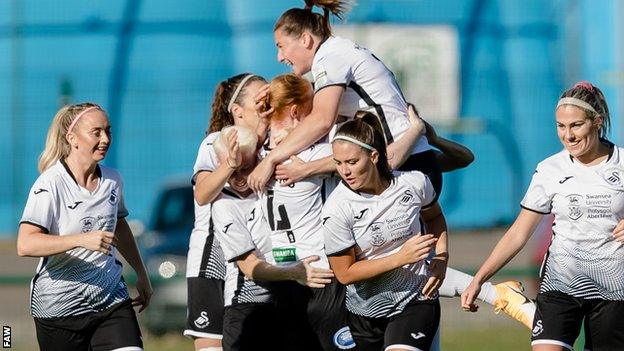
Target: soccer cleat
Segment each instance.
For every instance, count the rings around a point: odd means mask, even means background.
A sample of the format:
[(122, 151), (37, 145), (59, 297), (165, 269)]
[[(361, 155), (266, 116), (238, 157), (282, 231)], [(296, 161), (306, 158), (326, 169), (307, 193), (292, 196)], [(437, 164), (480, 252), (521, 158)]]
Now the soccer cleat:
[(524, 289), (519, 281), (508, 281), (495, 285), (494, 285), (497, 297), (493, 304), (496, 315), (502, 311), (520, 322), (530, 329), (532, 329), (532, 323), (536, 308), (534, 302), (523, 294)]

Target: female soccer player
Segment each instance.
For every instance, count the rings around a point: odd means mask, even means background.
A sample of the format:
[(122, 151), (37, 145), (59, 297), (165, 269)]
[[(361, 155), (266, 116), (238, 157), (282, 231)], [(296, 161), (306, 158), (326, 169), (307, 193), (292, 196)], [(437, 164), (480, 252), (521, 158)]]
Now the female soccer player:
[[(276, 327), (280, 321), (275, 309), (270, 288), (265, 282), (272, 281), (292, 280), (309, 286), (322, 288), (333, 275), (330, 270), (310, 266), (311, 262), (318, 260), (319, 256), (310, 256), (294, 264), (288, 265), (272, 265), (279, 260), (271, 246), (271, 231), (257, 204), (258, 198), (249, 188), (246, 183), (246, 177), (256, 163), (256, 153), (257, 137), (247, 128), (237, 126), (225, 128), (213, 145), (221, 161), (236, 169), (212, 206), (215, 233), (222, 245), (225, 256), (228, 261), (227, 274), (225, 285), (225, 304), (223, 348), (227, 350), (236, 350), (281, 349), (285, 344), (282, 328)], [(236, 138), (232, 138), (232, 130), (236, 130)], [(297, 312), (290, 311), (289, 317)]]
[[(321, 219), (322, 204), (327, 193), (326, 181), (328, 174), (316, 174), (285, 186), (273, 178), (268, 184), (266, 192), (261, 193), (262, 212), (270, 227), (273, 256), (278, 264), (289, 265), (311, 256), (318, 256), (320, 260), (311, 264), (315, 267), (328, 269), (329, 265), (325, 255)], [(277, 284), (274, 290), (278, 309), (291, 331), (284, 339), (299, 350), (308, 349), (341, 350), (354, 347), (346, 322), (346, 312), (344, 308), (344, 287), (333, 278), (332, 283), (322, 289), (313, 289), (289, 282)], [(270, 136), (268, 144), (261, 152), (265, 157), (295, 128), (306, 119), (312, 107), (313, 88), (305, 78), (292, 74), (285, 74), (272, 79), (270, 86), (269, 103), (274, 112), (270, 116)], [(297, 154), (298, 159), (309, 162), (328, 158), (331, 154), (331, 146), (327, 143), (316, 143)]]
[[(323, 222), (326, 252), (337, 279), (347, 286), (346, 306), (349, 312), (349, 326), (358, 348), (365, 350), (429, 350), (438, 326), (440, 317), (440, 309), (437, 292), (444, 274), (448, 257), (445, 219), (437, 202), (432, 184), (424, 174), (417, 172), (392, 173), (388, 164), (383, 137), (380, 131), (362, 120), (345, 122), (338, 130), (332, 141), (333, 154), (342, 182), (329, 197), (323, 210)], [(436, 250), (435, 265), (428, 267), (424, 260)]]
[[(329, 133), (339, 117), (353, 118), (358, 110), (367, 109), (374, 110), (383, 131), (384, 141), (388, 147), (389, 160), (402, 170), (421, 170), (430, 177), (438, 195), (440, 191), (442, 179), (433, 152), (424, 137), (415, 139), (410, 143), (395, 143), (403, 138), (410, 125), (407, 115), (407, 104), (392, 72), (368, 50), (357, 45), (349, 40), (332, 36), (329, 21), (330, 12), (339, 17), (347, 11), (345, 0), (306, 0), (306, 8), (294, 8), (287, 11), (279, 18), (274, 28), (275, 41), (278, 49), (278, 60), (291, 66), (295, 74), (302, 75), (311, 71), (314, 79), (314, 95), (312, 111), (309, 117), (289, 134), (259, 165), (250, 176), (249, 185), (256, 191), (262, 190), (273, 173), (275, 166), (311, 145)], [(311, 11), (314, 5), (323, 9), (324, 16)], [(255, 99), (260, 99), (267, 90), (263, 90)]]
[[(410, 104), (408, 111), (410, 127), (403, 136), (396, 144), (409, 142), (420, 135), (425, 133), (430, 143), (438, 149), (433, 151), (437, 163), (440, 170), (447, 172), (468, 166), (474, 159), (472, 152), (462, 145), (437, 135), (434, 128), (419, 116), (414, 107)], [(509, 281), (495, 285), (488, 282), (484, 284), (484, 288), (478, 298), (494, 307), (496, 312), (503, 311), (529, 328), (531, 328), (535, 307), (533, 303), (522, 294), (522, 288), (519, 282)], [(291, 156), (289, 160), (277, 166), (275, 176), (281, 187), (289, 187), (300, 180), (313, 177), (325, 173), (336, 171), (336, 165), (332, 157), (312, 159), (308, 157), (305, 161), (296, 156)], [(276, 88), (274, 83), (276, 79), (272, 81), (270, 97), (269, 101), (272, 109), (284, 109), (292, 106), (297, 89), (305, 89), (309, 85), (303, 79), (291, 74), (280, 77), (283, 82), (292, 82), (287, 89), (279, 89), (288, 93), (281, 92), (275, 93)], [(446, 277), (439, 291), (441, 297), (459, 297), (473, 277), (447, 266)], [(372, 125), (377, 125), (377, 119), (374, 114), (364, 111), (357, 111), (356, 118), (362, 119)], [(303, 106), (308, 109), (312, 96), (300, 92), (297, 101), (299, 106)], [(284, 133), (284, 127), (278, 128), (278, 132), (272, 137), (277, 140), (283, 140), (288, 133)], [(290, 131), (302, 122), (304, 118), (299, 118), (296, 124), (290, 123), (285, 127)], [(271, 130), (276, 129), (274, 118), (271, 118)], [(326, 188), (327, 197), (333, 188)], [(322, 144), (314, 144), (317, 151)], [(299, 86), (293, 83), (301, 80)], [(285, 96), (291, 96), (288, 100)], [(390, 162), (391, 168), (394, 163)]]
[(256, 114), (253, 103), (253, 95), (267, 82), (261, 77), (253, 74), (245, 73), (229, 78), (219, 83), (216, 89), (212, 105), (211, 119), (207, 137), (200, 144), (195, 164), (193, 177), (195, 205), (195, 223), (190, 239), (187, 260), (187, 281), (188, 307), (187, 326), (183, 335), (193, 338), (197, 350), (214, 351), (221, 349), (223, 311), (224, 305), (223, 288), (226, 269), (222, 251), (218, 241), (214, 240), (211, 218), (211, 203), (217, 196), (234, 170), (229, 164), (219, 162), (212, 143), (218, 138), (223, 127), (233, 125), (245, 126), (256, 133), (258, 142), (265, 140), (266, 126), (261, 117)]
[(469, 311), (475, 308), (474, 299), (483, 281), (492, 276), (519, 252), (535, 229), (544, 214), (554, 214), (553, 239), (542, 267), (540, 288), (537, 298), (537, 309), (533, 324), (532, 339), (533, 351), (573, 350), (573, 344), (580, 331), (581, 323), (585, 323), (586, 335), (592, 350), (624, 350), (624, 322), (621, 317), (624, 312), (624, 280), (620, 277), (624, 266), (624, 231), (623, 170), (622, 149), (605, 139), (610, 125), (609, 110), (602, 91), (588, 82), (579, 82), (562, 94), (555, 109), (557, 134), (565, 149), (539, 163), (527, 192), (521, 203), (522, 208), (514, 223), (501, 239), (462, 296), (462, 306)]
[[(105, 157), (112, 140), (108, 117), (101, 107), (91, 102), (65, 106), (58, 111), (49, 129), (45, 148), (39, 160), (40, 175), (33, 185), (20, 223), (17, 242), (17, 251), (20, 256), (41, 257), (37, 272), (31, 283), (31, 312), (34, 318), (40, 350), (142, 350), (141, 334), (132, 306), (140, 306), (139, 313), (148, 306), (152, 292), (150, 282), (133, 237), (125, 218), (128, 214), (123, 198), (123, 183), (117, 170), (98, 165)], [(122, 267), (116, 257), (118, 251), (137, 273), (138, 298), (130, 299), (126, 285), (122, 277)]]

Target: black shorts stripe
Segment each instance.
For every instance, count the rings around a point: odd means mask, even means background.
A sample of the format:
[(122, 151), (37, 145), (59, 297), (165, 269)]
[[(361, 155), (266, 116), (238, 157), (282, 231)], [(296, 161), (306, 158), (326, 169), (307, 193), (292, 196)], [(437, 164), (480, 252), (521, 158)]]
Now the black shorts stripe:
[(201, 275), (205, 275), (209, 264), (210, 258), (212, 254), (212, 250), (215, 236), (214, 233), (214, 227), (212, 218), (210, 218), (209, 223), (209, 234), (206, 239), (203, 250), (199, 273)]
[(239, 298), (242, 290), (244, 286), (245, 278), (244, 274), (243, 273), (239, 268), (238, 270), (238, 274), (237, 279), (236, 288), (234, 292), (232, 300), (232, 304), (235, 304), (240, 303)]
[(383, 130), (384, 136), (386, 140), (386, 144), (389, 145), (394, 141), (383, 110), (381, 106), (374, 101), (366, 92), (362, 87), (353, 81), (351, 81), (348, 86), (350, 88), (354, 90), (367, 104), (375, 109), (378, 118)]

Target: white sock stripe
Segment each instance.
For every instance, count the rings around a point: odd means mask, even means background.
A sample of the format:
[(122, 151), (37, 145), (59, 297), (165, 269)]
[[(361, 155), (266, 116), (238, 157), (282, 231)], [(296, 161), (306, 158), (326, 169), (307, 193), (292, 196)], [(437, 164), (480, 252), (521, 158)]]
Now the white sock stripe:
[(203, 338), (211, 339), (222, 340), (223, 336), (224, 335), (218, 334), (216, 334), (199, 332), (191, 330), (184, 330), (183, 335), (188, 337)]
[(143, 348), (138, 347), (134, 346), (129, 346), (131, 347), (127, 347), (117, 348), (110, 351), (143, 351)]
[(566, 348), (571, 351), (574, 351), (574, 347), (568, 344), (557, 340), (549, 339), (538, 339), (540, 340), (535, 340), (531, 342), (531, 345), (545, 345), (543, 344), (549, 345), (553, 345), (562, 346)]
[(418, 348), (414, 347), (410, 345), (400, 344), (392, 344), (394, 345), (390, 345), (384, 349), (384, 351), (388, 351), (394, 349), (400, 349), (412, 351), (425, 351)]

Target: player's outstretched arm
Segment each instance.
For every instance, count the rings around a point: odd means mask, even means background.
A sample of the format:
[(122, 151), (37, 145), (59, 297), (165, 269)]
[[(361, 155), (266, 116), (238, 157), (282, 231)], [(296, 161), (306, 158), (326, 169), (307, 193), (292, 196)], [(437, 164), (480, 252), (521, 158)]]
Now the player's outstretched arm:
[(339, 103), (345, 88), (337, 85), (326, 87), (315, 93), (313, 101), (313, 108), (311, 113), (294, 129), (290, 132), (286, 138), (263, 159), (249, 176), (248, 181), (250, 188), (257, 192), (262, 191), (273, 173), (276, 166), (290, 157), (305, 149), (324, 136), (330, 131), (336, 120), (337, 116)]
[(308, 162), (304, 162), (296, 156), (291, 156), (290, 158), (291, 162), (286, 164), (281, 164), (276, 167), (275, 172), (275, 178), (284, 182), (279, 184), (282, 186), (286, 186), (310, 177), (322, 174), (331, 173), (336, 171), (336, 166), (335, 162), (331, 156)]
[(327, 284), (331, 283), (331, 278), (334, 276), (331, 270), (312, 267), (309, 263), (320, 260), (318, 256), (312, 256), (299, 261), (295, 265), (281, 266), (273, 265), (259, 258), (252, 251), (237, 259), (237, 265), (246, 277), (255, 281), (279, 281), (292, 280), (304, 285), (315, 288), (322, 288)]
[(543, 215), (523, 208), (519, 214), (515, 221), (499, 241), (488, 258), (486, 260), (475, 275), (473, 279), (461, 296), (461, 300), (462, 308), (471, 311), (476, 311), (477, 307), (474, 303), (481, 289), (481, 285), (487, 281), (514, 257), (524, 246), (534, 231)]

